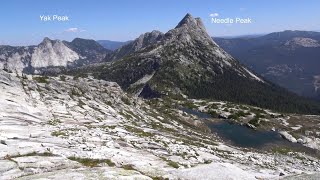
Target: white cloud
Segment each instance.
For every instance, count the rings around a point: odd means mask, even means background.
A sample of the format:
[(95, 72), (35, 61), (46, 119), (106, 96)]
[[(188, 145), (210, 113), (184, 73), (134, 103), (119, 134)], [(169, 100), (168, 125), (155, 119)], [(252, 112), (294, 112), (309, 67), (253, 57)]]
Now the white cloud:
[(64, 31), (66, 32), (70, 32), (74, 33), (78, 32), (82, 32), (87, 31), (82, 29), (76, 28), (69, 28)]
[(65, 32), (78, 32), (80, 30), (77, 28), (68, 28), (70, 29), (66, 29)]
[(212, 17), (216, 17), (220, 15), (217, 13), (213, 13), (208, 16)]
[(246, 11), (246, 8), (240, 7), (242, 8), (239, 8), (240, 11)]

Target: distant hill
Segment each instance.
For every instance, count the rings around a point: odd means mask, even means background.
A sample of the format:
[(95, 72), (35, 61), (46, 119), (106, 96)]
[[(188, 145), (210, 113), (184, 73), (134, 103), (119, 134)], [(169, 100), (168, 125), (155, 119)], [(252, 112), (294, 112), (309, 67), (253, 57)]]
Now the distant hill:
[(304, 96), (320, 99), (319, 85), (320, 65), (320, 33), (311, 31), (291, 31), (287, 30), (287, 31), (271, 33), (263, 36), (251, 38), (213, 38), (217, 44), (241, 62), (266, 78), (294, 92)]
[(128, 41), (122, 42), (118, 41), (102, 40), (97, 40), (97, 42), (105, 48), (109, 50), (113, 50), (112, 51), (117, 49), (131, 42), (132, 41)]
[(217, 38), (231, 39), (238, 38), (253, 38), (260, 37), (265, 35), (267, 34), (244, 34), (246, 35), (242, 35), (228, 36), (217, 36)]

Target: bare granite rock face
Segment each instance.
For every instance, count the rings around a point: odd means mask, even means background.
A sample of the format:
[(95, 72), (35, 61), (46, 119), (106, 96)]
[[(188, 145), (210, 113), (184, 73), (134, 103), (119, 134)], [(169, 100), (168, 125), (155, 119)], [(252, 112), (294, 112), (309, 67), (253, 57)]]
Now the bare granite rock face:
[(305, 47), (309, 48), (320, 47), (320, 45), (318, 41), (314, 39), (309, 38), (297, 37), (296, 37), (291, 40), (286, 42), (285, 45), (288, 46), (293, 47), (291, 48), (301, 47)]
[(292, 135), (285, 131), (280, 131), (279, 134), (286, 139), (291, 142), (296, 143), (297, 143), (297, 139), (292, 136)]
[(65, 67), (70, 63), (71, 63), (80, 58), (78, 54), (66, 46), (65, 46), (63, 42), (58, 40), (54, 41), (50, 40), (49, 38), (45, 38), (34, 50), (31, 60), (31, 66), (35, 68), (38, 68), (52, 66), (61, 66)]
[(120, 59), (128, 55), (137, 51), (141, 50), (146, 47), (157, 43), (158, 42), (162, 39), (164, 35), (162, 32), (155, 30), (154, 31), (145, 33), (139, 36), (138, 38), (131, 42), (127, 44), (116, 50), (115, 51), (111, 57), (107, 57), (106, 61), (112, 61)]
[(110, 51), (103, 48), (103, 47), (93, 40), (88, 40), (77, 38), (71, 42), (56, 40), (52, 40), (46, 37), (39, 45), (35, 46), (18, 47), (6, 46), (0, 46), (0, 68), (12, 72), (16, 72), (20, 73), (22, 72), (30, 74), (35, 73), (35, 74), (43, 72), (47, 69), (54, 68), (58, 68), (77, 67), (93, 63), (98, 63), (104, 61), (104, 59)]

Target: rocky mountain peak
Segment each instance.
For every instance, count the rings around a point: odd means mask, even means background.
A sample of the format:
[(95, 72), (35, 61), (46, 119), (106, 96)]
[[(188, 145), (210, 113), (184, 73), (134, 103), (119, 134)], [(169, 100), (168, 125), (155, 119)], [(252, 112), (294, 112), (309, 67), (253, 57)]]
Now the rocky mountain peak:
[(199, 17), (195, 18), (190, 14), (188, 12), (185, 16), (178, 24), (175, 28), (180, 28), (185, 26), (189, 28), (191, 28), (198, 29), (198, 28), (204, 31), (206, 31), (205, 27), (200, 18)]
[(177, 28), (178, 28), (184, 25), (195, 24), (196, 24), (196, 22), (192, 15), (189, 13), (187, 13), (184, 17), (178, 24), (176, 27)]
[[(122, 88), (139, 95), (140, 97), (149, 98), (157, 97), (166, 94), (177, 96), (183, 94), (189, 97), (225, 97), (229, 100), (234, 100), (232, 94), (240, 92), (237, 88), (232, 89), (227, 96), (224, 89), (230, 89), (230, 87), (242, 87), (244, 92), (249, 92), (246, 88), (250, 87), (242, 84), (246, 83), (249, 84), (253, 83), (259, 86), (266, 86), (264, 80), (246, 68), (217, 45), (207, 33), (200, 18), (194, 18), (188, 13), (178, 24), (175, 28), (168, 31), (160, 40), (155, 43), (146, 43), (150, 35), (158, 32), (145, 33), (133, 42), (121, 48), (115, 52), (118, 57), (127, 57), (125, 58), (119, 58), (117, 63), (112, 64), (101, 72), (99, 78), (117, 82)], [(139, 43), (146, 46), (140, 50), (133, 51), (133, 47), (139, 47)], [(245, 99), (253, 98), (245, 94)]]
[[(191, 14), (187, 13), (184, 17), (178, 24), (175, 28), (171, 30), (164, 34), (161, 32), (156, 30), (142, 34), (137, 39), (115, 51), (114, 55), (108, 60), (115, 60), (120, 59), (125, 56), (131, 53), (136, 52), (142, 49), (151, 45), (155, 45), (156, 43), (163, 44), (178, 44), (179, 47), (188, 46), (192, 44), (195, 45), (195, 42), (206, 45), (212, 45), (217, 48), (218, 46), (212, 39), (208, 34), (200, 18), (194, 18)], [(225, 54), (224, 52), (219, 54)]]
[(47, 67), (52, 66), (62, 66), (66, 67), (68, 63), (72, 62), (80, 58), (78, 54), (66, 46), (62, 41), (58, 40), (52, 40), (47, 37), (34, 49), (34, 52), (32, 53), (31, 62), (32, 67), (37, 68)]
[(161, 40), (162, 36), (163, 38), (163, 33), (159, 31), (155, 30), (151, 31), (153, 32), (148, 32), (141, 35), (134, 41), (135, 46), (134, 47), (135, 51), (138, 50), (139, 50), (151, 44), (155, 43), (160, 40)]
[(157, 30), (153, 30), (152, 32), (147, 32), (141, 35), (133, 41), (128, 44), (127, 44), (116, 50), (114, 54), (109, 60), (115, 60), (120, 59), (125, 56), (129, 54), (140, 50), (146, 47), (154, 44), (162, 40), (164, 36), (165, 35), (161, 32)]
[(197, 40), (195, 41), (201, 42), (207, 45), (210, 44), (216, 46), (218, 46), (212, 39), (208, 34), (204, 25), (200, 18), (194, 18), (191, 14), (187, 13), (184, 17), (178, 24), (175, 28), (166, 33), (166, 38), (169, 39), (179, 40), (181, 42), (187, 42)]
[(45, 37), (43, 40), (38, 46), (45, 45), (52, 44), (54, 40), (49, 39), (51, 38)]
[(36, 47), (41, 48), (51, 48), (55, 46), (57, 47), (61, 46), (65, 46), (65, 44), (60, 40), (53, 40), (47, 37), (45, 37), (41, 43)]
[(45, 37), (42, 42), (51, 42), (51, 39), (47, 37)]

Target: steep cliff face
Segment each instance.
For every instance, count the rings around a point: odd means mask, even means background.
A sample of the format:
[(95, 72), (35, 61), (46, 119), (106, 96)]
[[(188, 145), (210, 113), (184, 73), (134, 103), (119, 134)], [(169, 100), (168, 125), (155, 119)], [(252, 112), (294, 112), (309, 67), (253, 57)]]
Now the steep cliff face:
[(93, 40), (89, 40), (77, 38), (71, 42), (56, 40), (52, 40), (48, 38), (44, 38), (44, 39), (39, 45), (35, 46), (18, 47), (6, 46), (0, 46), (0, 68), (5, 69), (9, 71), (29, 73), (40, 73), (45, 71), (51, 68), (72, 67), (77, 67), (88, 64), (102, 62), (107, 55), (110, 51), (104, 48), (99, 44)]
[(24, 68), (28, 67), (30, 63), (31, 57), (35, 47), (34, 46), (24, 47), (1, 46), (0, 46), (0, 68), (3, 69), (10, 71), (15, 71), (22, 72)]
[(39, 68), (53, 66), (61, 66), (66, 67), (68, 64), (80, 59), (80, 56), (74, 51), (69, 48), (62, 42), (58, 40), (54, 41), (49, 39), (50, 38), (45, 38), (34, 50), (32, 54), (31, 62), (31, 66), (35, 68)]

